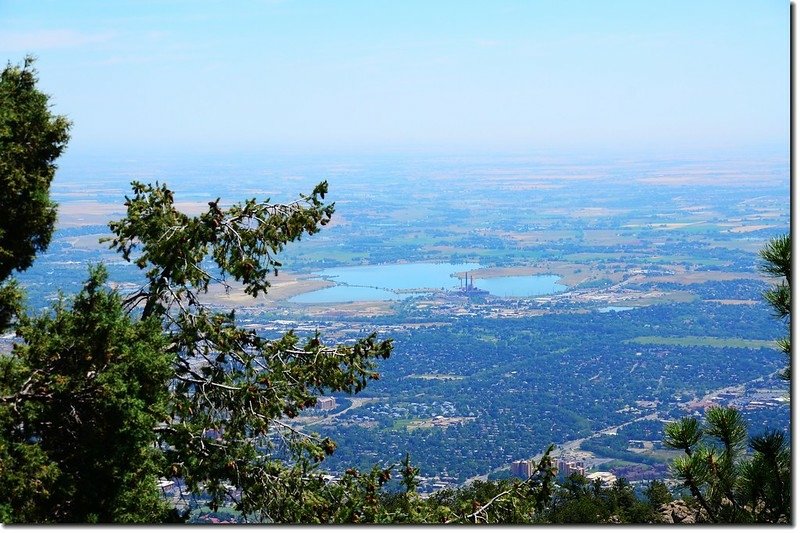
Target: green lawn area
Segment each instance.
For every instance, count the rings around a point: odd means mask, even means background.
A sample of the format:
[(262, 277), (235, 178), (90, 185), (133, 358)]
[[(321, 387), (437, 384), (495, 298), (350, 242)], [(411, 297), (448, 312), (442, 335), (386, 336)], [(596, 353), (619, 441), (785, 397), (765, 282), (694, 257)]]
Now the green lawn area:
[(619, 253), (615, 252), (578, 252), (574, 253), (564, 254), (563, 259), (569, 261), (576, 261), (607, 260), (621, 261), (623, 259), (632, 257), (636, 254), (623, 252)]
[(367, 252), (353, 252), (339, 249), (335, 249), (331, 247), (324, 247), (326, 248), (305, 251), (299, 260), (303, 262), (324, 261), (336, 261), (348, 264), (359, 264), (362, 260), (367, 260), (369, 256)]
[(406, 429), (407, 431), (409, 425), (413, 422), (419, 421), (423, 419), (406, 418), (398, 419), (394, 420), (392, 428), (397, 430), (402, 429)]
[(775, 341), (769, 340), (754, 340), (734, 338), (725, 338), (693, 336), (677, 337), (649, 336), (642, 336), (624, 341), (627, 343), (665, 345), (688, 346), (701, 346), (722, 348), (722, 347), (754, 349), (767, 348), (776, 348)]
[(650, 259), (654, 262), (663, 263), (690, 263), (694, 265), (709, 266), (722, 266), (726, 264), (726, 262), (718, 259), (687, 256), (679, 255), (665, 255), (661, 256), (655, 256)]
[(616, 468), (627, 467), (639, 465), (643, 465), (643, 463), (639, 463), (618, 459), (612, 459), (608, 461), (603, 463), (602, 463), (591, 469), (586, 473), (590, 473), (592, 471), (607, 471)]

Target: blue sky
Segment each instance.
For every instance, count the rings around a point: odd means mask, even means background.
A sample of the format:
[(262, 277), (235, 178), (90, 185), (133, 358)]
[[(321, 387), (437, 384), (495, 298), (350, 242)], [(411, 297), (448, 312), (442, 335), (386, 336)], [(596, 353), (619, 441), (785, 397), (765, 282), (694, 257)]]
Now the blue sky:
[(606, 150), (644, 149), (666, 154), (691, 147), (731, 149), (789, 145), (789, 5), (788, 1), (626, 0), (349, 1), (341, 0), (162, 1), (0, 0), (0, 58), (17, 63), (27, 52), (37, 55), (42, 88), (52, 95), (56, 110), (74, 120), (72, 147), (76, 150), (356, 150)]

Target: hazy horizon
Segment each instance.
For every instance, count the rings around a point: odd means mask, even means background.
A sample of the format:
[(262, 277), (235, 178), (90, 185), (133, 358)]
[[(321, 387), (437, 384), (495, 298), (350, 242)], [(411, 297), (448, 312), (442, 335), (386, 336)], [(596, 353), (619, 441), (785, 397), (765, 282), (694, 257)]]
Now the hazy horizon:
[(380, 3), (362, 1), (160, 2), (28, 2), (10, 0), (0, 4), (0, 56), (16, 64), (27, 54), (37, 55), (42, 89), (51, 94), (55, 112), (67, 114), (74, 123), (69, 153), (242, 153), (252, 152), (321, 153), (573, 153), (646, 154), (725, 153), (775, 151), (781, 158), (789, 152), (789, 3), (784, 1), (577, 1), (408, 2)]

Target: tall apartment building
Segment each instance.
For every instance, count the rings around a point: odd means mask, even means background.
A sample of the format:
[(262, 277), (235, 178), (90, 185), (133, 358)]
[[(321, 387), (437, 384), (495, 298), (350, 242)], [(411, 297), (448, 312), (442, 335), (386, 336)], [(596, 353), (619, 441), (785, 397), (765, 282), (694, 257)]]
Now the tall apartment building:
[(336, 402), (334, 398), (330, 397), (317, 397), (316, 407), (317, 409), (328, 410), (334, 409), (336, 406)]
[(560, 457), (557, 463), (559, 476), (567, 477), (574, 473), (578, 473), (583, 476), (585, 476), (585, 465), (583, 461), (566, 461)]
[(528, 479), (532, 475), (533, 471), (533, 467), (530, 461), (523, 460), (519, 460), (511, 463), (511, 474), (516, 477), (523, 479)]

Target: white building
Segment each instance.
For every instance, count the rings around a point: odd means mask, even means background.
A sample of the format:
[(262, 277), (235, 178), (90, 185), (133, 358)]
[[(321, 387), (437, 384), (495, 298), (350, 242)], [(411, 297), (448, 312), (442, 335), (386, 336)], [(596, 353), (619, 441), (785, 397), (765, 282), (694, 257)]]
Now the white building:
[(584, 476), (592, 483), (599, 479), (601, 482), (603, 488), (610, 488), (617, 479), (615, 475), (610, 472), (598, 471)]

